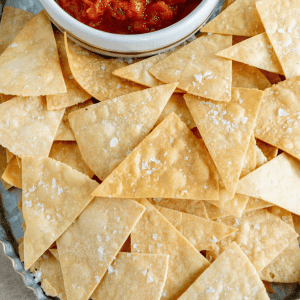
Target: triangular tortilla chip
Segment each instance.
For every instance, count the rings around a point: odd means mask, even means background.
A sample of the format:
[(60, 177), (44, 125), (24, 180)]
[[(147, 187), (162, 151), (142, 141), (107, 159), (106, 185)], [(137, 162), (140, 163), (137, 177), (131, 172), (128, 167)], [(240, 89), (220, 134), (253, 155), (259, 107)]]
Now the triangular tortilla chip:
[(244, 211), (247, 212), (260, 209), (269, 207), (273, 206), (273, 204), (262, 200), (251, 197), (250, 196), (249, 201), (248, 201)]
[(18, 35), (3, 53), (0, 57), (0, 92), (6, 94), (14, 95), (31, 96), (47, 95), (67, 92), (59, 62), (57, 48), (50, 20), (43, 10), (31, 20)]
[(296, 77), (279, 83), (264, 91), (264, 96), (257, 120), (257, 122), (254, 133), (255, 137), (282, 150), (299, 159), (300, 159), (300, 145), (299, 141), (300, 129), (299, 123), (300, 115), (300, 102), (297, 100), (300, 96), (300, 77)]
[(10, 185), (18, 188), (22, 188), (22, 168), (19, 167), (17, 161), (16, 156), (14, 156), (10, 161), (2, 176), (2, 179)]
[(238, 299), (269, 300), (269, 297), (264, 286), (255, 269), (247, 257), (236, 243), (232, 243), (217, 259), (189, 288), (178, 300), (204, 299), (209, 300), (219, 299), (226, 300)]
[(93, 198), (90, 194), (98, 184), (85, 175), (58, 161), (45, 157), (38, 157), (24, 156), (22, 160), (22, 182), (23, 192), (22, 197), (23, 203), (22, 207), (23, 217), (26, 224), (26, 229), (24, 238), (25, 246), (25, 269), (29, 268), (52, 244), (72, 223)]
[(296, 76), (300, 76), (299, 65), (300, 62), (298, 45), (299, 33), (299, 29), (296, 25), (299, 18), (300, 18), (299, 1), (281, 0), (265, 0), (256, 3), (256, 7), (269, 39), (273, 47), (279, 61), (284, 71), (285, 78), (291, 78)]
[(215, 18), (203, 27), (202, 26), (201, 32), (207, 32), (223, 34), (231, 35), (244, 36), (253, 36), (261, 33), (265, 31), (260, 19), (258, 12), (256, 10), (255, 3), (260, 0), (237, 0)]
[(54, 140), (57, 141), (75, 141), (75, 137), (72, 129), (70, 125), (68, 117), (69, 113), (70, 113), (79, 109), (84, 108), (93, 104), (93, 100), (89, 100), (82, 103), (80, 103), (76, 105), (69, 107), (67, 107), (64, 114), (61, 122), (59, 126)]
[(233, 60), (232, 65), (232, 87), (247, 88), (251, 89), (256, 88), (262, 90), (267, 89), (265, 88), (271, 87), (271, 83), (269, 81), (262, 72), (256, 68)]
[(87, 300), (95, 290), (108, 269), (111, 270), (110, 266), (125, 241), (145, 210), (143, 206), (132, 200), (99, 198), (95, 198), (86, 208), (75, 221), (63, 234), (56, 242), (60, 261), (67, 298), (74, 300)]
[(174, 210), (158, 206), (154, 207), (174, 226), (182, 235), (182, 225), (183, 215), (181, 212)]
[(48, 110), (55, 110), (76, 105), (76, 104), (84, 102), (92, 97), (84, 90), (81, 87), (76, 81), (73, 76), (70, 69), (64, 43), (64, 36), (57, 29), (55, 32), (55, 36), (62, 72), (66, 86), (67, 92), (62, 94), (50, 95), (46, 96)]
[(256, 139), (256, 143), (257, 145), (263, 153), (264, 155), (267, 159), (269, 161), (274, 158), (278, 155), (278, 148), (277, 148), (262, 141), (258, 139)]
[(148, 200), (151, 204), (167, 208), (194, 215), (200, 217), (208, 219), (208, 215), (207, 214), (206, 209), (202, 200), (198, 201), (194, 200), (172, 199), (152, 198), (154, 199), (148, 199)]
[(2, 175), (3, 175), (6, 169), (8, 164), (6, 156), (6, 149), (1, 146), (0, 147), (0, 180), (2, 183), (5, 189), (7, 189), (11, 188), (11, 185), (6, 182), (2, 179)]
[(9, 163), (9, 162), (14, 156), (14, 154), (7, 149), (5, 149), (6, 151), (7, 163)]
[[(260, 278), (267, 281), (272, 282), (281, 282), (290, 283), (299, 281), (300, 277), (300, 252), (299, 245), (297, 239), (295, 239), (267, 266), (260, 272)], [(268, 209), (269, 212), (279, 217), (290, 226), (294, 229), (292, 216), (290, 212), (278, 207), (273, 207)]]
[(216, 54), (218, 56), (234, 60), (252, 66), (274, 73), (283, 74), (282, 68), (278, 60), (271, 44), (266, 33), (262, 33), (246, 40), (231, 47), (227, 49), (221, 51)]
[(49, 250), (54, 257), (59, 261), (59, 257), (57, 248), (50, 248)]
[(185, 95), (184, 97), (201, 135), (206, 145), (219, 172), (227, 191), (234, 192), (236, 188), (241, 172), (245, 157), (261, 103), (263, 94), (260, 90), (253, 89), (232, 88), (232, 98), (229, 103), (213, 102), (200, 99), (190, 95)]
[(261, 199), (283, 208), (296, 214), (300, 214), (300, 196), (299, 192), (300, 178), (300, 161), (294, 158), (285, 153), (283, 153), (265, 164), (258, 169), (241, 179), (238, 184), (237, 192), (242, 194), (247, 195)]
[(21, 157), (25, 155), (42, 156), (48, 156), (55, 135), (64, 113), (64, 109), (57, 111), (47, 111), (45, 97), (15, 97), (15, 98), (0, 105), (0, 144), (5, 147), (13, 153)]
[(266, 157), (265, 157), (263, 153), (260, 149), (260, 148), (256, 146), (256, 165), (255, 169), (259, 168), (261, 166), (267, 162), (268, 161)]
[(100, 284), (91, 296), (93, 300), (113, 299), (132, 300), (157, 300), (161, 299), (163, 289), (167, 276), (169, 256), (165, 255), (133, 254), (119, 253), (114, 261), (108, 270)]
[(41, 281), (41, 285), (46, 294), (54, 297), (58, 297), (62, 300), (67, 300), (64, 287), (62, 273), (59, 261), (47, 250), (36, 262), (29, 270)]
[(224, 223), (228, 226), (232, 226), (238, 228), (237, 232), (216, 243), (214, 250), (207, 252), (207, 257), (209, 261), (215, 260), (230, 244), (234, 241), (240, 246), (258, 272), (259, 272), (263, 269), (288, 246), (291, 242), (297, 238), (297, 234), (292, 228), (279, 218), (270, 213), (265, 209), (248, 212), (243, 214), (242, 218), (227, 217), (217, 220)]
[(170, 255), (169, 262), (168, 274), (162, 297), (163, 300), (177, 299), (209, 265), (208, 261), (163, 217), (146, 199), (137, 201), (146, 207), (146, 211), (135, 227), (131, 235), (132, 247), (132, 253), (139, 253), (162, 254)]
[(204, 205), (205, 205), (206, 209), (209, 219), (215, 219), (222, 218), (228, 216), (232, 215), (231, 214), (223, 209), (220, 208), (214, 205), (208, 201), (203, 201)]
[(83, 158), (87, 164), (94, 172), (100, 180), (104, 180), (148, 134), (153, 127), (166, 104), (175, 89), (177, 84), (175, 83), (156, 87), (125, 95), (117, 98), (93, 105), (69, 114), (69, 120)]
[(16, 9), (12, 7), (8, 6), (5, 6), (3, 10), (0, 26), (0, 56), (4, 51), (25, 26), (34, 16), (31, 12), (25, 11), (21, 9)]
[(219, 196), (218, 181), (218, 174), (208, 153), (202, 141), (197, 139), (184, 123), (172, 112), (168, 117), (153, 130), (109, 176), (105, 180), (93, 193), (94, 196), (109, 197), (136, 198), (148, 197), (149, 198), (170, 198), (200, 200), (205, 199), (214, 200), (218, 200)]
[(83, 48), (71, 41), (67, 39), (66, 33), (65, 36), (65, 45), (70, 69), (75, 79), (83, 89), (99, 101), (115, 98), (126, 94), (144, 89), (144, 87), (132, 82), (120, 78), (112, 74), (113, 71), (127, 65), (126, 63), (117, 59), (106, 59), (99, 55)]
[(230, 60), (218, 57), (214, 54), (232, 45), (232, 36), (210, 35), (204, 35), (178, 50), (173, 53), (166, 58), (159, 62), (148, 71), (160, 80), (167, 83), (178, 82), (178, 89), (179, 88), (191, 94), (204, 97), (218, 101), (230, 101), (231, 97), (232, 63)]

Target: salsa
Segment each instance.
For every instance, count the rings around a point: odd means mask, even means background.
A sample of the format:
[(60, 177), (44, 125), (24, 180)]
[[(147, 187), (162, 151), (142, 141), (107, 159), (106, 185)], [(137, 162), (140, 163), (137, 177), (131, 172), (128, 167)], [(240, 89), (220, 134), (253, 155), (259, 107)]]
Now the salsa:
[(184, 18), (198, 6), (202, 0), (129, 0), (57, 0), (58, 4), (69, 14), (81, 22), (93, 28), (101, 30), (106, 32), (120, 34), (136, 34), (152, 32), (164, 28), (173, 24)]

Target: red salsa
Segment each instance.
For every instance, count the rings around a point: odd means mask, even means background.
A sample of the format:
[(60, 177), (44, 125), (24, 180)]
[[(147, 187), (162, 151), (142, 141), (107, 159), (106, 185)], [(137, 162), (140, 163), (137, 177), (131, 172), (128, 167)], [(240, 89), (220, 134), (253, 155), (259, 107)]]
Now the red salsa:
[(169, 26), (181, 20), (196, 8), (202, 0), (116, 0), (57, 0), (58, 4), (68, 13), (79, 21), (93, 28), (111, 33), (124, 34), (135, 34), (152, 32)]

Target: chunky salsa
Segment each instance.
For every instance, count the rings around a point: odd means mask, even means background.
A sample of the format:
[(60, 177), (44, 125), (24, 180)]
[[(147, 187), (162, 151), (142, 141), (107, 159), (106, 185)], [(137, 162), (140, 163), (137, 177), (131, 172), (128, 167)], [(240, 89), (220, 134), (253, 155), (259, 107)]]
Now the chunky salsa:
[(79, 21), (89, 26), (109, 33), (126, 34), (135, 34), (151, 32), (167, 27), (181, 20), (196, 8), (202, 0), (116, 0), (57, 0), (58, 4), (68, 13)]

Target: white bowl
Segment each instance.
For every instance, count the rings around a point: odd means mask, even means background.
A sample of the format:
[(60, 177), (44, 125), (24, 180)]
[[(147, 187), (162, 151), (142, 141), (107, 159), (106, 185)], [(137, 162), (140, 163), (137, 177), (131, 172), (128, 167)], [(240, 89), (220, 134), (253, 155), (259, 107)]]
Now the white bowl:
[(141, 57), (155, 54), (173, 47), (183, 42), (196, 32), (205, 22), (210, 16), (218, 4), (219, 0), (204, 0), (186, 17), (173, 25), (157, 31), (149, 33), (128, 35), (108, 33), (90, 27), (78, 21), (67, 13), (53, 0), (39, 0), (45, 9), (53, 23), (62, 31), (66, 31), (69, 38), (86, 48), (92, 51), (102, 54), (115, 57)]

